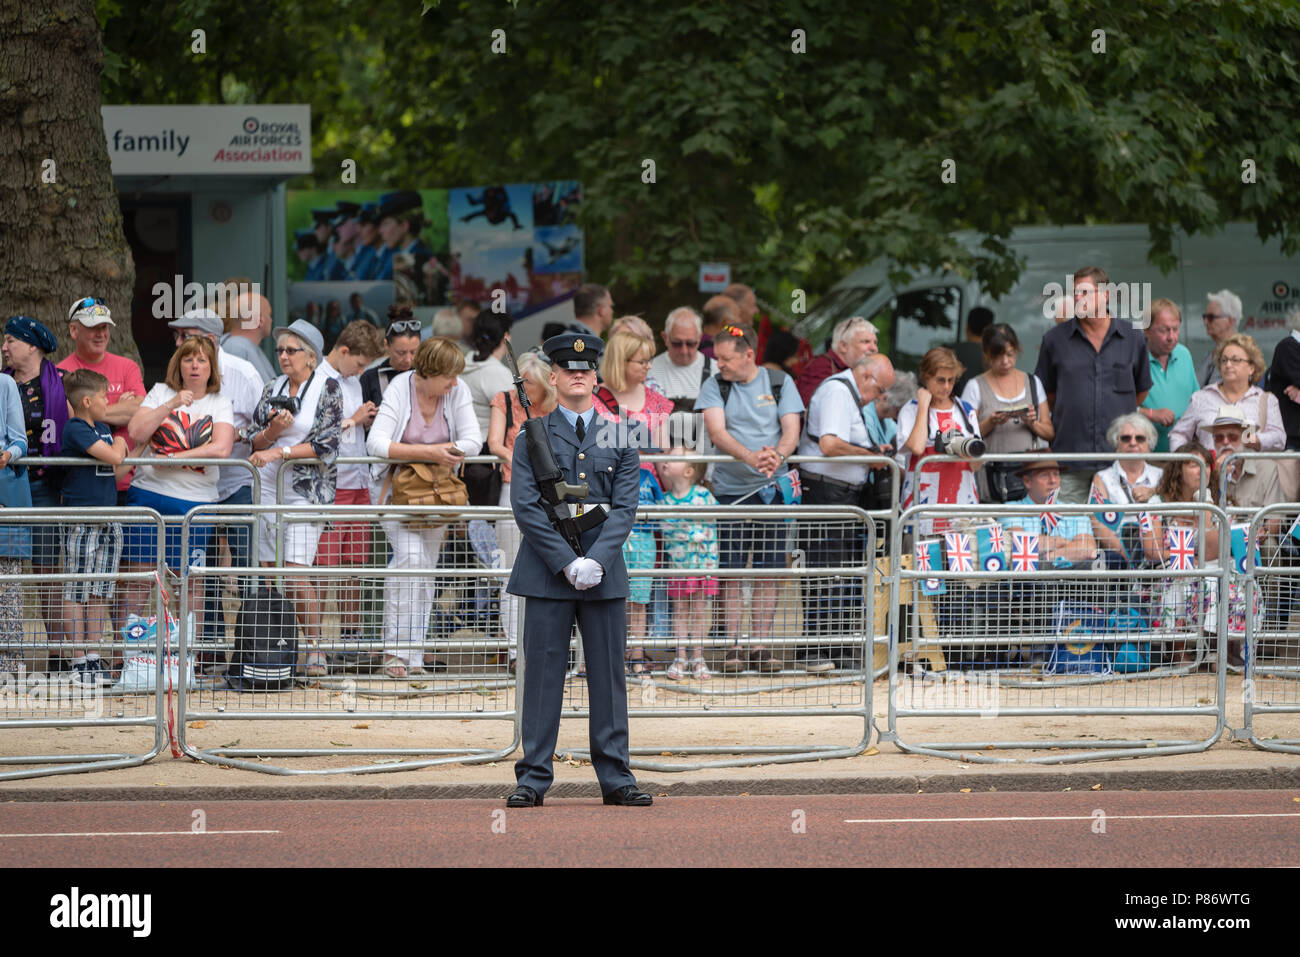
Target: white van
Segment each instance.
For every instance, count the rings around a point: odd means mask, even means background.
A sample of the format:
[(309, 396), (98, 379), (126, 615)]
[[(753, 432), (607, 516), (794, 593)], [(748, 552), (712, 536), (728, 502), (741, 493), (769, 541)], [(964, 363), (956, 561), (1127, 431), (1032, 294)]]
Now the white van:
[[(1252, 224), (1232, 224), (1212, 236), (1188, 236), (1176, 232), (1172, 246), (1179, 266), (1167, 275), (1147, 262), (1148, 228), (1141, 225), (1113, 225), (1021, 228), (1014, 231), (1008, 244), (1026, 261), (1016, 285), (997, 301), (982, 293), (977, 283), (950, 272), (921, 274), (904, 286), (894, 287), (888, 280), (889, 263), (881, 260), (859, 269), (837, 283), (795, 327), (795, 334), (808, 339), (818, 353), (828, 346), (830, 332), (838, 321), (857, 314), (869, 318), (879, 329), (879, 347), (900, 368), (915, 370), (925, 352), (936, 346), (951, 346), (964, 340), (965, 319), (972, 308), (983, 305), (1015, 329), (1025, 351), (1017, 365), (1028, 371), (1035, 367), (1042, 335), (1052, 326), (1050, 289), (1066, 289), (1076, 269), (1093, 265), (1104, 267), (1112, 283), (1149, 283), (1149, 297), (1143, 297), (1142, 306), (1159, 297), (1174, 300), (1184, 315), (1180, 340), (1199, 363), (1211, 346), (1201, 318), (1208, 293), (1227, 288), (1243, 299), (1243, 317), (1237, 329), (1254, 337), (1270, 362), (1275, 344), (1288, 334), (1285, 317), (1300, 306), (1300, 257), (1286, 257), (1276, 239), (1261, 243)], [(955, 238), (973, 246), (978, 237), (963, 232)]]

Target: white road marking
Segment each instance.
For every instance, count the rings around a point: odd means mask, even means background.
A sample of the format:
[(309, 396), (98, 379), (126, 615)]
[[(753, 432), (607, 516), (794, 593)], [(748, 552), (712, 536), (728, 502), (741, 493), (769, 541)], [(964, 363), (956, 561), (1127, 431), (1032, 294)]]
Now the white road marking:
[(142, 836), (191, 835), (197, 836), (243, 834), (280, 834), (280, 830), (221, 830), (205, 831), (177, 830), (172, 831), (108, 832), (73, 832), (51, 833), (0, 833), (0, 839), (15, 838), (42, 838)]
[[(1027, 822), (1046, 821), (1091, 821), (1095, 819), (1093, 815), (1072, 816), (1023, 816), (989, 817), (915, 818), (863, 819), (845, 819), (843, 823), (854, 824), (935, 823)], [(1196, 819), (1251, 818), (1300, 817), (1300, 812), (1276, 813), (1175, 814), (1128, 815), (1105, 813), (1106, 820)]]

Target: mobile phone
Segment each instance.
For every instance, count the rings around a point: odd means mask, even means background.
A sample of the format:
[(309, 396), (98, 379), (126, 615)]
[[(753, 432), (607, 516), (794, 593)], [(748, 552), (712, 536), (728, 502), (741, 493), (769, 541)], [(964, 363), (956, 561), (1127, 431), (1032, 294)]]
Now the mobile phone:
[(448, 450), (448, 453), (454, 456), (461, 457), (465, 456), (464, 451), (455, 446), (451, 446)]
[(1004, 414), (1009, 415), (1021, 415), (1030, 411), (1030, 406), (1026, 404), (1021, 406), (1011, 407), (998, 410)]

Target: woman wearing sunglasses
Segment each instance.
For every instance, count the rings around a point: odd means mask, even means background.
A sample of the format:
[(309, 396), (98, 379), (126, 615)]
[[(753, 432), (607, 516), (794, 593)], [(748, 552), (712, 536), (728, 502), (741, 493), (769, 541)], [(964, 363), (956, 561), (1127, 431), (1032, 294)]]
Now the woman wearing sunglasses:
[[(320, 331), (302, 319), (274, 331), (276, 351), (282, 375), (268, 383), (254, 412), (253, 421), (240, 432), (254, 449), (248, 460), (259, 469), (261, 504), (333, 505), (336, 497), (337, 471), (334, 461), (339, 453), (343, 415), (342, 392), (337, 380), (316, 372), (325, 348)], [(327, 674), (326, 658), (317, 645), (321, 634), (320, 608), (315, 587), (307, 577), (286, 579), (286, 591), (307, 639), (306, 676), (317, 677)], [(320, 523), (284, 522), (282, 565), (308, 567), (313, 564), (322, 530)], [(277, 544), (276, 525), (269, 513), (259, 515), (259, 559), (263, 566), (275, 565)], [(321, 459), (321, 464), (302, 465), (290, 464), (296, 459)], [(290, 473), (281, 480), (281, 468), (288, 468)]]
[[(1151, 500), (1161, 480), (1163, 470), (1141, 459), (1122, 459), (1097, 472), (1094, 477), (1089, 501), (1120, 506), (1146, 503)], [(1108, 525), (1095, 515), (1092, 519), (1094, 537), (1102, 549), (1123, 563), (1124, 555), (1132, 562), (1151, 550), (1152, 540), (1144, 541), (1139, 529), (1140, 511), (1132, 509), (1117, 510), (1118, 524)], [(1106, 438), (1117, 453), (1152, 454), (1157, 437), (1155, 427), (1146, 417), (1137, 412), (1122, 415), (1113, 420), (1107, 430)], [(1150, 554), (1153, 560), (1159, 556)]]

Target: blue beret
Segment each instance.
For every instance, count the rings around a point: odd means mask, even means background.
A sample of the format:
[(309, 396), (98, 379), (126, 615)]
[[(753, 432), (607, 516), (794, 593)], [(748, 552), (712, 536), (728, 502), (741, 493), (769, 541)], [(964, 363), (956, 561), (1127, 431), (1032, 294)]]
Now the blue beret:
[(54, 352), (58, 346), (56, 337), (44, 324), (30, 317), (21, 315), (16, 315), (9, 318), (5, 327), (5, 333), (19, 340), (34, 346), (46, 353)]

